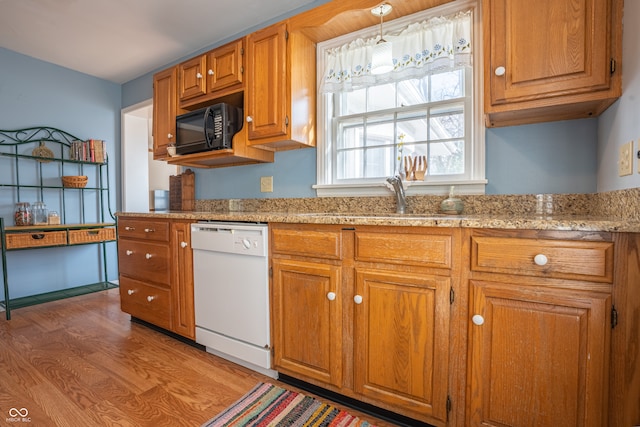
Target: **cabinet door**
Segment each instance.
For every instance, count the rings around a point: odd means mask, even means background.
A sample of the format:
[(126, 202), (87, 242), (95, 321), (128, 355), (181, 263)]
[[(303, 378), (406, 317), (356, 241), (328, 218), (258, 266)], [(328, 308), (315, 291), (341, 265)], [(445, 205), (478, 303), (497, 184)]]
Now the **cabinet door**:
[(175, 121), (177, 105), (176, 93), (177, 75), (177, 68), (173, 67), (154, 75), (153, 86), (153, 153), (154, 159), (163, 158), (167, 157), (167, 145), (175, 143)]
[(287, 92), (286, 88), (287, 74), (286, 63), (287, 57), (286, 24), (279, 24), (248, 35), (247, 43), (247, 56), (248, 68), (246, 100), (245, 104), (248, 128), (248, 136), (249, 140), (285, 135), (287, 134), (286, 118)]
[(552, 427), (559, 426), (606, 426), (610, 325), (607, 321), (611, 306), (610, 295), (601, 293), (552, 289), (529, 288), (512, 283), (497, 283), (471, 280), (471, 312), (473, 323), (470, 327), (470, 383), (468, 425)]
[(293, 260), (273, 259), (273, 281), (272, 300), (274, 336), (274, 367), (286, 373), (295, 374), (340, 387), (342, 380), (342, 338), (341, 267), (313, 262)]
[(210, 94), (219, 90), (242, 84), (244, 69), (243, 65), (244, 51), (243, 40), (238, 41), (216, 49), (209, 53), (208, 57), (207, 82), (207, 89)]
[(484, 5), (488, 20), (489, 49), (485, 72), (490, 82), (490, 105), (547, 98), (553, 96), (592, 92), (609, 88), (611, 76), (610, 68), (611, 54), (611, 0), (591, 0), (569, 1), (545, 0), (540, 1), (518, 0), (485, 0)]
[(172, 313), (173, 317), (172, 322), (174, 332), (194, 340), (195, 338), (194, 290), (193, 285), (193, 263), (192, 250), (190, 244), (190, 224), (186, 222), (172, 222), (170, 243), (171, 251), (171, 284), (172, 302), (173, 308)]
[[(449, 318), (449, 305), (450, 279), (446, 277), (412, 274), (402, 272), (356, 269), (354, 349), (355, 390), (363, 395), (392, 406), (399, 406), (413, 413), (416, 418), (428, 416), (445, 421), (447, 414), (446, 408), (448, 384)], [(362, 298), (359, 304), (358, 297)]]
[(198, 96), (206, 94), (206, 79), (204, 75), (206, 67), (207, 55), (202, 55), (184, 62), (178, 65), (179, 75), (178, 83), (179, 91), (179, 98), (181, 102)]

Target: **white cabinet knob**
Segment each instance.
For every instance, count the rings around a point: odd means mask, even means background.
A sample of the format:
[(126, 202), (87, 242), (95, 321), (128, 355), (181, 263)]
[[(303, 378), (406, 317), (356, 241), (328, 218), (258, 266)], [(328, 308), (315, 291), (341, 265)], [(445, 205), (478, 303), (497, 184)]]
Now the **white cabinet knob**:
[(171, 139), (175, 136), (173, 134), (169, 133), (168, 132), (167, 136), (170, 140)]
[(188, 243), (183, 241), (183, 242), (180, 243), (181, 248), (186, 248), (188, 245)]
[(214, 76), (214, 71), (211, 69), (208, 70), (208, 75), (212, 76), (213, 74)]
[(146, 228), (144, 229), (145, 233), (155, 232), (154, 231), (156, 230), (152, 229)]
[(479, 326), (483, 325), (485, 320), (483, 316), (478, 314), (477, 314), (473, 316), (472, 317), (472, 321), (475, 325)]
[(145, 257), (147, 260), (152, 258), (152, 254), (148, 253), (147, 254), (146, 252)]
[(247, 122), (249, 123), (253, 121), (253, 118), (251, 116), (247, 116), (246, 119)]
[(203, 77), (201, 73), (199, 71), (196, 75), (197, 78), (200, 79)]
[(363, 301), (363, 297), (360, 295), (355, 295), (354, 298), (354, 302), (357, 304), (361, 304)]
[(333, 292), (329, 292), (327, 295), (327, 299), (331, 301), (335, 300), (336, 296), (337, 295)]
[(135, 292), (134, 290), (130, 289), (127, 291), (128, 296), (129, 295), (133, 295)]
[(548, 258), (543, 254), (537, 254), (536, 256), (535, 254), (534, 260), (535, 264), (539, 266), (543, 266), (547, 264), (548, 262)]
[(152, 302), (155, 298), (154, 296), (147, 296), (147, 300), (148, 302)]
[(502, 76), (504, 75), (506, 71), (505, 67), (501, 66), (500, 66), (495, 69), (495, 75), (498, 76)]
[(127, 250), (126, 253), (127, 256), (129, 256), (133, 254), (133, 251), (131, 250)]
[(135, 227), (131, 227), (127, 226), (126, 228), (125, 226), (125, 230), (128, 231), (135, 231)]

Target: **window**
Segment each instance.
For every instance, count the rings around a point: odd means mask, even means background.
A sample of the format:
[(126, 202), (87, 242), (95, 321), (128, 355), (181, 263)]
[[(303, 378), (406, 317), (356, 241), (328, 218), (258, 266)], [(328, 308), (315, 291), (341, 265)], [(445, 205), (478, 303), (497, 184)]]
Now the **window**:
[[(408, 194), (446, 193), (448, 186), (454, 184), (466, 194), (484, 193), (484, 129), (480, 115), (479, 74), (471, 65), (478, 50), (462, 37), (456, 39), (461, 46), (438, 46), (439, 33), (432, 37), (433, 48), (417, 50), (422, 54), (401, 56), (392, 72), (379, 76), (373, 76), (368, 68), (357, 63), (368, 61), (372, 45), (377, 41), (374, 28), (325, 42), (318, 46), (318, 79), (321, 83), (318, 111), (319, 134), (318, 155), (318, 181), (315, 187), (319, 195), (386, 195), (385, 178), (404, 171), (405, 158), (424, 159), (428, 165), (425, 181), (405, 181)], [(384, 24), (386, 38), (394, 45), (394, 59), (402, 50), (416, 51), (415, 45), (430, 37), (432, 26), (442, 24), (467, 25), (466, 31), (471, 31), (473, 19), (479, 19), (475, 10), (475, 1), (455, 1), (451, 5), (423, 12)], [(419, 37), (413, 34), (428, 27)], [(476, 31), (472, 38), (480, 39)], [(404, 38), (409, 33), (413, 39)], [(449, 51), (456, 50), (457, 57)]]

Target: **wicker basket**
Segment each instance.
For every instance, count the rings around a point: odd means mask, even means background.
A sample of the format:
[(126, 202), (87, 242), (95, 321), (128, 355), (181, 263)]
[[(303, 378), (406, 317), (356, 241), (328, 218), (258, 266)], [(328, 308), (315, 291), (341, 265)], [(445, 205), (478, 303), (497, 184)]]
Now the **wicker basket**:
[(84, 188), (87, 184), (88, 180), (88, 176), (62, 176), (62, 183), (64, 187), (71, 188)]

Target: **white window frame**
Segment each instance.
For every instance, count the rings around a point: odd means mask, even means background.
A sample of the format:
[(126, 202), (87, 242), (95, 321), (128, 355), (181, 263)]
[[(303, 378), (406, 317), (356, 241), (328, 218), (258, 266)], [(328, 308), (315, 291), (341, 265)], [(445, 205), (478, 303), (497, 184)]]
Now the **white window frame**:
[[(471, 63), (473, 64), (473, 109), (470, 171), (464, 173), (470, 178), (462, 180), (444, 180), (426, 178), (425, 181), (404, 181), (406, 195), (447, 194), (451, 185), (455, 185), (457, 194), (484, 194), (487, 181), (485, 177), (485, 127), (483, 117), (483, 93), (482, 34), (481, 30), (482, 20), (480, 4), (479, 0), (456, 0), (441, 6), (423, 11), (385, 23), (384, 28), (385, 33), (397, 31), (411, 23), (424, 20), (434, 16), (452, 15), (457, 12), (471, 9), (473, 14), (473, 43)], [(323, 77), (325, 50), (342, 45), (356, 38), (374, 38), (379, 32), (379, 25), (322, 42), (317, 45), (317, 80), (318, 84), (317, 121), (317, 183), (313, 186), (318, 197), (371, 196), (383, 196), (391, 194), (383, 178), (378, 182), (369, 182), (341, 184), (332, 184), (332, 153), (328, 138), (331, 134), (331, 118), (327, 117), (327, 96), (319, 91)]]

